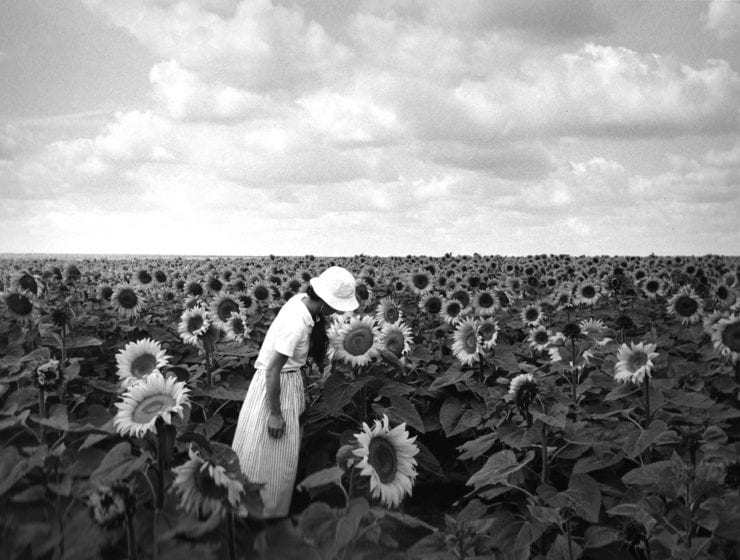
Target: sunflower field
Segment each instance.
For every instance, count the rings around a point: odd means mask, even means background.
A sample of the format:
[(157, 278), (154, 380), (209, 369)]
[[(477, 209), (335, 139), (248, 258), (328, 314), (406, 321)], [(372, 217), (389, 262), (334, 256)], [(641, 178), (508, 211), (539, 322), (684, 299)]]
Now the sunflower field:
[[(76, 258), (5, 257), (0, 268), (0, 559), (181, 559), (185, 558), (418, 559), (574, 560), (581, 559), (740, 559), (740, 258), (714, 257), (447, 256), (439, 257), (141, 257)], [(358, 311), (334, 316), (329, 325), (329, 362), (308, 364), (303, 373), (306, 400), (298, 471), (289, 518), (274, 522), (260, 521), (260, 481), (246, 479), (231, 445), (239, 412), (254, 371), (253, 363), (266, 331), (281, 306), (331, 264), (346, 267), (357, 278)]]

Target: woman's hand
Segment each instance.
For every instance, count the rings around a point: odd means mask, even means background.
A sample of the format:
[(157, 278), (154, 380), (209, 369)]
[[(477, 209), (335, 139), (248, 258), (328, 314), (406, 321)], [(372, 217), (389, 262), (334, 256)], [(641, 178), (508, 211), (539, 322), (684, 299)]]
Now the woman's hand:
[(286, 424), (281, 412), (271, 413), (268, 418), (267, 425), (268, 435), (273, 438), (279, 439), (284, 435), (285, 429)]

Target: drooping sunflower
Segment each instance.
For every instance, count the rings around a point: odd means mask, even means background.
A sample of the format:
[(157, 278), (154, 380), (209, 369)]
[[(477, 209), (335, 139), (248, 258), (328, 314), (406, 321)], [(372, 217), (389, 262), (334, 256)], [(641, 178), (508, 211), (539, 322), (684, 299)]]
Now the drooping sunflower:
[(481, 347), (485, 350), (492, 350), (496, 345), (498, 336), (500, 329), (497, 321), (490, 317), (478, 321), (478, 336)]
[(147, 376), (155, 371), (162, 373), (161, 369), (169, 364), (169, 357), (158, 341), (149, 338), (145, 338), (134, 342), (130, 342), (115, 355), (118, 368), (117, 374), (123, 387), (126, 388), (141, 381)]
[(390, 323), (391, 324), (403, 319), (403, 314), (397, 304), (392, 298), (388, 297), (381, 299), (374, 315), (375, 320), (380, 324)]
[(509, 402), (513, 402), (522, 410), (527, 410), (538, 394), (538, 385), (533, 375), (529, 373), (516, 375), (511, 381), (509, 389), (506, 398)]
[(419, 450), (415, 442), (416, 436), (410, 437), (403, 422), (390, 430), (388, 417), (384, 414), (382, 420), (376, 420), (372, 429), (363, 422), (362, 431), (354, 435), (359, 447), (352, 452), (361, 459), (355, 468), (360, 469), (360, 474), (370, 478), (370, 488), (372, 496), (379, 499), (385, 507), (397, 507), (406, 495), (411, 495), (416, 476), (416, 456)]
[(546, 351), (551, 341), (552, 332), (543, 325), (539, 324), (530, 330), (527, 341), (532, 349), (538, 351)]
[(418, 270), (410, 275), (409, 281), (409, 285), (413, 293), (414, 293), (420, 296), (424, 296), (432, 290), (434, 285), (432, 276), (427, 270)]
[(653, 361), (659, 355), (655, 350), (657, 345), (641, 342), (637, 344), (632, 343), (628, 346), (627, 344), (622, 344), (617, 353), (617, 362), (615, 366), (615, 380), (619, 382), (624, 382), (641, 383), (646, 376), (650, 377), (654, 365)]
[(200, 454), (191, 448), (189, 452), (189, 460), (183, 464), (172, 469), (176, 476), (172, 489), (180, 496), (179, 507), (195, 517), (205, 517), (214, 514), (222, 515), (229, 510), (239, 512), (243, 517), (248, 513), (242, 503), (244, 496), (244, 488), (242, 483), (230, 476), (224, 467), (202, 458)]
[(188, 391), (185, 382), (178, 382), (175, 376), (165, 378), (160, 372), (153, 372), (140, 382), (133, 385), (123, 394), (120, 402), (116, 403), (118, 410), (113, 423), (119, 434), (125, 436), (140, 437), (155, 430), (155, 423), (158, 418), (162, 418), (167, 424), (171, 423), (173, 413), (184, 417), (184, 407), (189, 405)]
[(236, 312), (232, 312), (231, 316), (224, 325), (224, 329), (227, 339), (242, 343), (246, 340), (250, 338), (251, 329), (247, 326), (246, 317)]
[(520, 317), (523, 324), (530, 326), (535, 326), (543, 322), (545, 318), (542, 308), (539, 304), (531, 304), (524, 307), (521, 312)]
[(178, 330), (182, 339), (187, 343), (199, 346), (202, 338), (208, 330), (211, 323), (206, 310), (201, 307), (194, 307), (185, 310), (181, 316), (181, 320), (178, 326)]
[(33, 322), (38, 315), (35, 299), (29, 291), (16, 288), (11, 288), (3, 293), (3, 301), (9, 313), (19, 321), (23, 323), (28, 323)]
[(733, 364), (737, 363), (740, 358), (740, 315), (735, 314), (729, 317), (721, 319), (715, 324), (712, 333), (712, 340), (715, 350), (723, 356), (730, 360)]
[(211, 303), (209, 307), (210, 315), (219, 328), (224, 329), (225, 324), (231, 316), (233, 312), (240, 315), (244, 313), (237, 298), (221, 292)]
[(141, 294), (134, 287), (129, 284), (121, 284), (116, 287), (111, 297), (111, 304), (118, 314), (129, 319), (139, 315), (145, 304), (145, 300)]
[(703, 300), (698, 296), (692, 287), (688, 285), (684, 285), (667, 302), (667, 312), (670, 316), (680, 318), (682, 325), (690, 325), (698, 323), (701, 319), (704, 306)]
[(411, 351), (413, 339), (411, 329), (400, 320), (394, 324), (386, 323), (382, 326), (380, 334), (380, 347), (394, 355), (397, 358), (401, 359), (407, 356)]
[(477, 320), (470, 318), (459, 323), (456, 328), (453, 334), (453, 340), (452, 351), (454, 356), (464, 365), (470, 365), (479, 359), (481, 347), (477, 330)]
[(28, 291), (33, 296), (37, 297), (41, 294), (40, 282), (31, 274), (27, 271), (20, 271), (11, 278), (11, 287), (20, 291)]
[(462, 317), (466, 310), (466, 309), (460, 301), (456, 299), (449, 299), (444, 301), (441, 313), (442, 319), (447, 323), (454, 326)]
[(353, 317), (336, 331), (336, 333), (330, 333), (330, 337), (334, 334), (334, 338), (330, 340), (334, 350), (333, 357), (337, 360), (341, 360), (350, 365), (360, 367), (364, 366), (379, 356), (380, 340), (380, 331), (370, 316), (365, 315), (358, 317)]
[(99, 525), (106, 528), (112, 528), (120, 526), (124, 523), (126, 515), (133, 515), (135, 508), (135, 494), (127, 484), (118, 483), (111, 486), (99, 485), (88, 497), (88, 502), (94, 521)]
[(599, 345), (603, 346), (611, 340), (606, 335), (608, 329), (601, 319), (595, 319), (592, 318), (579, 321), (579, 326), (583, 335), (594, 341)]
[(476, 315), (480, 317), (489, 317), (495, 314), (496, 308), (499, 307), (498, 303), (498, 299), (494, 291), (483, 289), (475, 293), (473, 300), (473, 308)]

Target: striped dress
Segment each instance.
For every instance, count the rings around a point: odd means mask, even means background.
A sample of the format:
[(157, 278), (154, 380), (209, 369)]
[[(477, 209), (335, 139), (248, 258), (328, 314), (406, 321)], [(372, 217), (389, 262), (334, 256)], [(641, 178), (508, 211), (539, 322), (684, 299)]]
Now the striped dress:
[[(250, 482), (265, 484), (261, 492), (264, 508), (261, 518), (274, 518), (288, 515), (296, 477), (301, 436), (299, 416), (305, 409), (304, 385), (300, 368), (305, 363), (308, 352), (309, 338), (314, 322), (302, 300), (307, 295), (300, 293), (289, 300), (280, 311), (269, 328), (255, 364), (256, 369), (240, 412), (232, 447), (238, 455), (243, 472)], [(280, 373), (280, 401), (281, 411), (286, 424), (283, 436), (279, 438), (270, 437), (267, 430), (267, 423), (270, 412), (269, 402), (266, 390), (266, 368), (275, 351), (290, 357)], [(255, 517), (257, 512), (250, 512)]]

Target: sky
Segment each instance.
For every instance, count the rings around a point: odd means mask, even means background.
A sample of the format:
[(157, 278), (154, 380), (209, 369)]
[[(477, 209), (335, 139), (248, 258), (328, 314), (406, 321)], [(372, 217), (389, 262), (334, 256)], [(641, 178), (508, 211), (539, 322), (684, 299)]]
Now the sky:
[(36, 253), (377, 256), (462, 254), (687, 255), (740, 253), (740, 2), (733, 0), (241, 0), (8, 0), (0, 3), (0, 253)]

